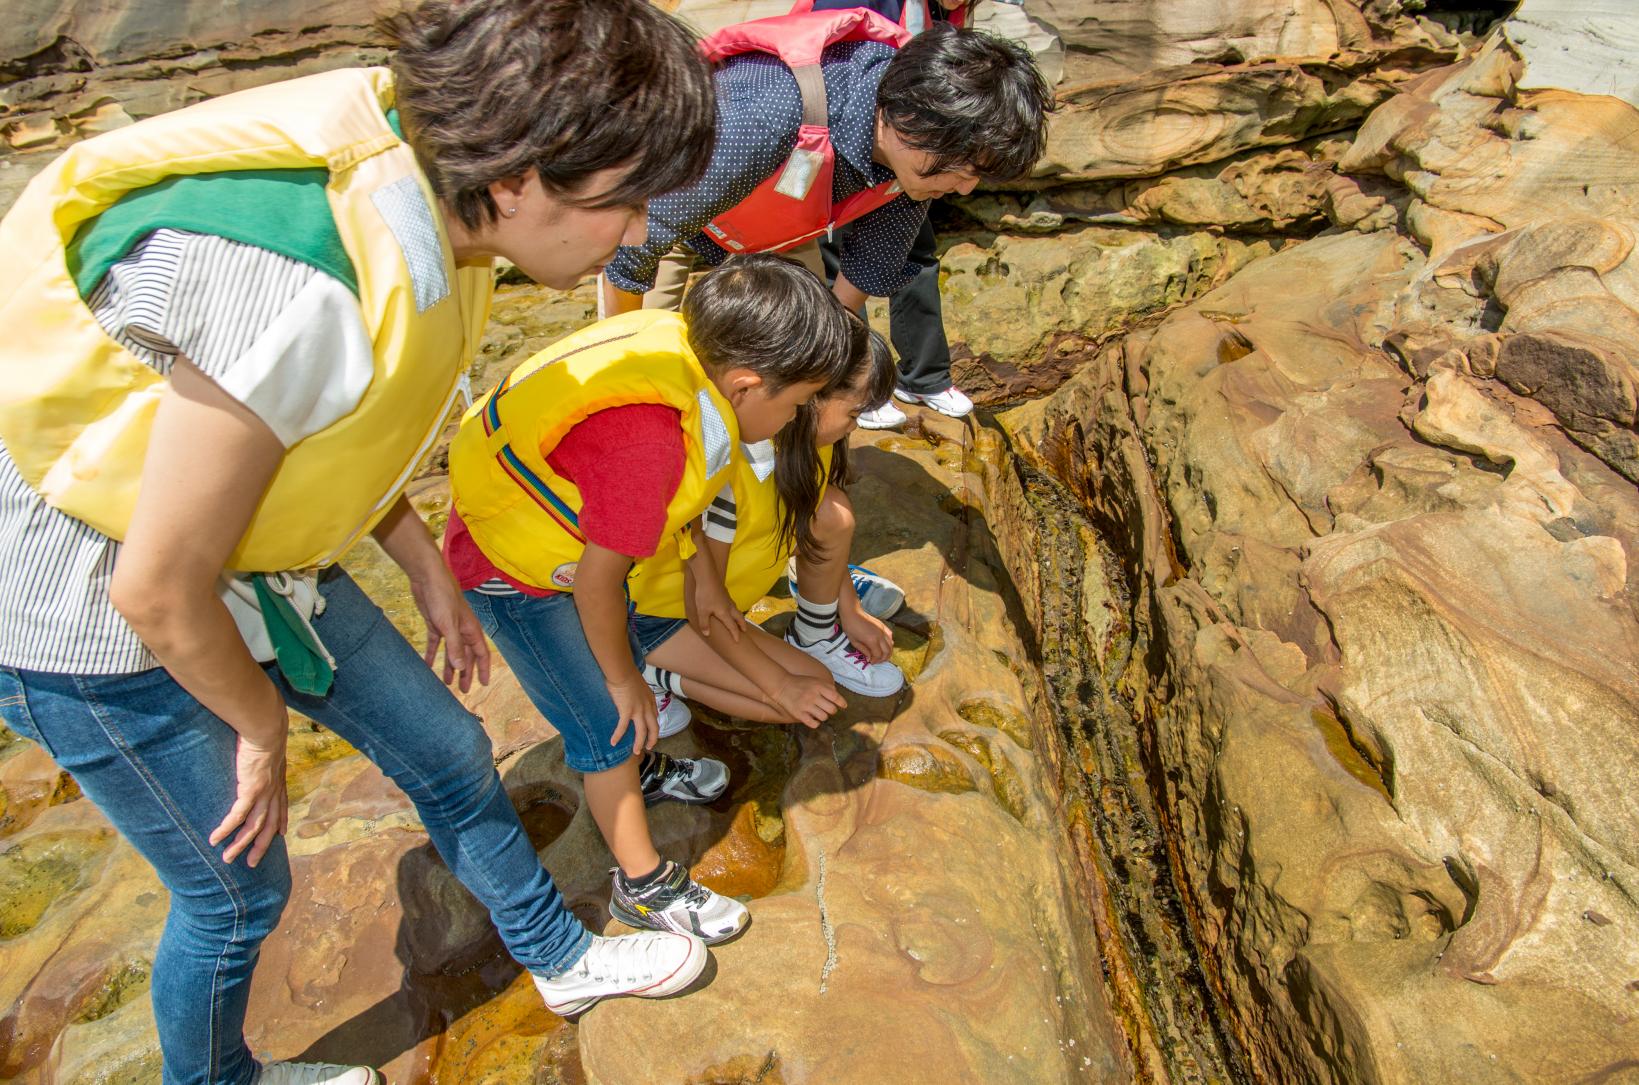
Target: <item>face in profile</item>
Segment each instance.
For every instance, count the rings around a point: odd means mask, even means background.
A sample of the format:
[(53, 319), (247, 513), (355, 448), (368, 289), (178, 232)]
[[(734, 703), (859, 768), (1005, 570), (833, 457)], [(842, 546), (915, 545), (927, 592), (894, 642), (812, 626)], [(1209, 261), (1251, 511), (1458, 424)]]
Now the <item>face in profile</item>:
[(861, 386), (846, 388), (832, 395), (813, 401), (816, 414), (815, 436), (817, 447), (827, 447), (847, 437), (856, 428), (859, 415), (866, 409), (866, 390), (861, 381)]
[(736, 389), (729, 397), (740, 429), (740, 438), (743, 442), (752, 443), (770, 439), (795, 417), (798, 408), (812, 399), (823, 386), (823, 382), (814, 381), (788, 384), (776, 392), (768, 392), (768, 385), (760, 380), (752, 387)]
[(515, 193), (497, 197), (500, 212), (494, 224), (494, 250), (538, 283), (561, 291), (573, 288), (582, 278), (598, 273), (621, 245), (640, 245), (647, 237), (646, 205), (599, 206), (602, 194), (614, 191), (623, 178), (627, 168), (618, 167), (594, 173), (580, 196), (557, 194), (543, 187), (532, 171)]
[(934, 156), (929, 152), (918, 150), (906, 144), (895, 129), (878, 115), (876, 148), (880, 159), (892, 170), (903, 191), (913, 200), (924, 201), (955, 193), (965, 195), (971, 193), (980, 181), (979, 175), (969, 167), (933, 172)]

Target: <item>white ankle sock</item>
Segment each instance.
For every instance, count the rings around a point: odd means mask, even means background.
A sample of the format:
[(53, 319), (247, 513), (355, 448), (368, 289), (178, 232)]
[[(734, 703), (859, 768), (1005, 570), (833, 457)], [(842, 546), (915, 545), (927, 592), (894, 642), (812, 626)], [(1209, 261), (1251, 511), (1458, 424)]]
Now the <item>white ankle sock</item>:
[(683, 679), (676, 673), (645, 663), (642, 669), (643, 677), (653, 687), (657, 687), (680, 697), (686, 697), (683, 688)]
[(816, 603), (806, 599), (799, 592), (792, 592), (797, 607), (792, 627), (794, 637), (799, 645), (806, 646), (831, 638), (837, 632), (838, 602), (834, 600), (826, 604)]

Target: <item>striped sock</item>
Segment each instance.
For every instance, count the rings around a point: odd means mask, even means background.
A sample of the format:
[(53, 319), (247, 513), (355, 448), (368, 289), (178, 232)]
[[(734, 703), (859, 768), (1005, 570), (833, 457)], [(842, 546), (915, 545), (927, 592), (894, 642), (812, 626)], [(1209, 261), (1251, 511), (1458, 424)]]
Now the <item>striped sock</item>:
[(685, 697), (682, 677), (676, 673), (645, 663), (642, 669), (643, 676), (651, 688), (669, 692), (679, 697)]
[(838, 602), (834, 600), (827, 604), (816, 603), (806, 599), (798, 592), (791, 593), (797, 605), (792, 628), (794, 638), (800, 646), (807, 646), (833, 637), (837, 631), (838, 611)]

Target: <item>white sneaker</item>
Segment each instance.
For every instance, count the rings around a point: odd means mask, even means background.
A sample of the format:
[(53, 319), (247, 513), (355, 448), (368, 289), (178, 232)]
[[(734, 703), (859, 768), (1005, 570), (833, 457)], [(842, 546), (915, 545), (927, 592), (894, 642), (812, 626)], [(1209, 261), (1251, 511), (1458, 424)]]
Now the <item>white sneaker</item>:
[(896, 387), (893, 394), (895, 398), (907, 403), (922, 404), (941, 414), (955, 418), (966, 417), (974, 407), (972, 400), (953, 385), (941, 392), (930, 394), (913, 393)]
[[(905, 594), (902, 588), (890, 580), (862, 566), (850, 565), (849, 572), (853, 587), (864, 611), (872, 616), (884, 621), (890, 618), (901, 609), (905, 601)], [(794, 556), (788, 561), (787, 570), (788, 589), (793, 598), (798, 595), (796, 560)]]
[(890, 400), (875, 409), (864, 411), (857, 418), (858, 426), (867, 429), (891, 429), (903, 425), (909, 417)]
[(334, 1064), (312, 1063), (278, 1062), (262, 1065), (253, 1080), (254, 1085), (382, 1085), (383, 1080), (376, 1070), (366, 1067), (350, 1067)]
[(642, 887), (633, 887), (618, 867), (612, 870), (613, 889), (609, 906), (611, 915), (629, 926), (695, 935), (708, 945), (720, 944), (741, 932), (751, 920), (748, 909), (738, 901), (723, 896), (695, 882), (682, 864), (667, 860), (661, 875)]
[(651, 684), (651, 691), (654, 695), (658, 714), (658, 733), (660, 738), (667, 738), (679, 733), (688, 727), (692, 720), (692, 713), (685, 700), (662, 689), (657, 689)]
[(786, 634), (786, 641), (824, 664), (830, 672), (837, 684), (852, 692), (871, 697), (883, 697), (898, 692), (904, 685), (904, 674), (892, 662), (871, 663), (864, 653), (852, 645), (847, 636), (839, 629), (832, 638), (809, 645), (800, 644), (791, 631)]
[(617, 996), (662, 997), (680, 992), (695, 981), (709, 958), (704, 943), (694, 935), (667, 931), (647, 931), (615, 937), (595, 936), (589, 949), (569, 970), (554, 978), (532, 977), (549, 1010), (563, 1017), (579, 1014), (603, 998)]

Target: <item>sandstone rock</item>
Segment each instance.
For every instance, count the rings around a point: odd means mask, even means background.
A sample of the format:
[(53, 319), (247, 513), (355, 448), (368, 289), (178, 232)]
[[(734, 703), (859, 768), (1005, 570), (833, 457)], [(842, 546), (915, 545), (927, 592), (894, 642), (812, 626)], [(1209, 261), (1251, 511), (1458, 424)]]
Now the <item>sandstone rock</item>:
[[(1128, 1081), (1126, 1046), (1115, 1037), (1099, 983), (1087, 984), (1077, 908), (1058, 868), (1022, 843), (1052, 823), (1051, 802), (1029, 752), (983, 721), (1030, 718), (1032, 710), (1018, 679), (1004, 663), (1005, 611), (996, 590), (978, 586), (996, 575), (974, 519), (941, 508), (938, 491), (961, 486), (961, 430), (935, 422), (935, 442), (863, 435), (855, 440), (865, 479), (853, 492), (869, 564), (900, 582), (934, 630), (924, 667), (897, 703), (857, 701), (842, 719), (813, 732), (797, 730), (798, 759), (783, 789), (785, 856), (777, 888), (752, 903), (753, 925), (737, 942), (715, 949), (716, 976), (686, 998), (647, 1005), (627, 999), (602, 1006), (580, 1024), (581, 1052), (589, 1083), (656, 1081), (822, 1083)], [(909, 547), (885, 539), (878, 526), (891, 524), (914, 541)], [(1005, 854), (1006, 877), (993, 865)], [(894, 456), (876, 445), (892, 440)]]
[(369, 4), (351, 0), (289, 0), (274, 4), (175, 2), (140, 0), (113, 8), (88, 7), (63, 0), (19, 0), (0, 32), (0, 63), (11, 65), (30, 60), (36, 73), (47, 67), (99, 66), (242, 43), (257, 34), (296, 34), (317, 27), (343, 27), (358, 31), (369, 25), (375, 13)]
[(1449, 28), (1405, 13), (1402, 6), (1346, 0), (1342, 3), (1311, 0), (1281, 3), (1274, 0), (1256, 0), (1227, 7), (1204, 5), (1187, 0), (1121, 0), (1091, 4), (1070, 0), (1029, 0), (1029, 9), (1060, 33), (1069, 51), (1068, 81), (1105, 81), (1138, 76), (1158, 69), (1200, 62), (1253, 62), (1279, 57), (1325, 58), (1349, 50), (1451, 50), (1456, 43)]
[[(1270, 1080), (1540, 1082), (1621, 1077), (1639, 1040), (1632, 1017), (1634, 820), (1623, 782), (1639, 761), (1639, 688), (1630, 662), (1639, 652), (1629, 557), (1639, 545), (1639, 500), (1630, 481), (1634, 407), (1629, 362), (1631, 212), (1626, 182), (1614, 180), (1634, 118), (1628, 104), (1543, 90), (1517, 97), (1542, 123), (1502, 118), (1519, 63), (1499, 45), (1467, 67), (1432, 76), (1367, 121), (1351, 157), (1377, 165), (1440, 216), (1438, 233), (1393, 228), (1307, 240), (1251, 265), (1195, 303), (1105, 349), (1051, 397), (1005, 416), (1017, 450), (1064, 480), (1117, 545), (1125, 569), (1131, 648), (1115, 644), (1107, 697), (1128, 698), (1190, 923), (1233, 1033), (1257, 1077)], [(1571, 172), (1614, 179), (1582, 196)]]
[(1149, 232), (1103, 227), (1089, 227), (1053, 237), (999, 237), (988, 248), (964, 241), (943, 254), (945, 326), (958, 362), (956, 382), (980, 400), (1011, 399), (1052, 388), (1089, 355), (1099, 339), (1134, 321), (1197, 296), (1271, 248), (1267, 241), (1250, 242), (1200, 233), (1160, 236)]
[(1530, 59), (1530, 70), (1520, 85), (1524, 89), (1558, 88), (1590, 95), (1611, 95), (1639, 108), (1639, 74), (1633, 65), (1634, 45), (1639, 44), (1630, 9), (1618, 0), (1596, 0), (1592, 3), (1567, 0), (1524, 0), (1509, 20), (1505, 33)]
[(989, 228), (1009, 233), (1054, 234), (1078, 223), (1106, 225), (1175, 225), (1232, 232), (1301, 232), (1324, 224), (1330, 188), (1340, 179), (1330, 172), (1338, 151), (1348, 144), (1322, 138), (1275, 150), (1247, 152), (1220, 163), (1175, 170), (1159, 178), (1069, 184), (1029, 194), (989, 192), (944, 201)]
[(1360, 63), (1318, 62), (1227, 65), (1200, 64), (1156, 70), (1134, 78), (1068, 86), (1059, 93), (1065, 107), (1050, 129), (1047, 153), (1034, 174), (1037, 180), (1063, 181), (1153, 176), (1181, 167), (1216, 161), (1250, 149), (1280, 145), (1353, 125), (1394, 92), (1397, 76)]

